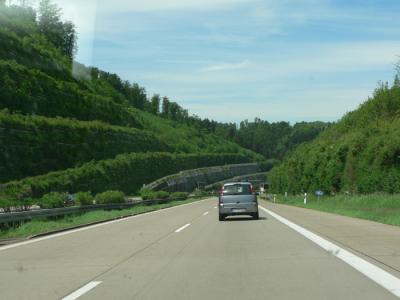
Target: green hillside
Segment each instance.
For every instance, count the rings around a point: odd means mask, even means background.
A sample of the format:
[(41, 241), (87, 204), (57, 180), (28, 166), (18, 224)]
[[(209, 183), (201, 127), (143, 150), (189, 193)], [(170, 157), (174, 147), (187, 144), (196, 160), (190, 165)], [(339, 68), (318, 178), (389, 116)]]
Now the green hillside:
[(0, 6), (0, 201), (12, 202), (41, 197), (45, 193), (56, 191), (68, 192), (91, 191), (96, 193), (111, 189), (134, 193), (145, 183), (181, 170), (209, 166), (265, 160), (263, 156), (239, 146), (192, 124), (188, 112), (164, 97), (162, 108), (159, 96), (148, 97), (143, 87), (123, 80), (116, 75), (91, 67), (86, 67), (73, 61), (76, 34), (72, 23), (61, 21), (59, 12), (50, 4), (37, 12), (30, 7)]
[(363, 193), (381, 192), (400, 193), (400, 84), (397, 75), (394, 84), (391, 88), (385, 83), (375, 90), (373, 97), (363, 104), (356, 110), (345, 115), (337, 124), (333, 125), (313, 141), (300, 147), (291, 155), (285, 159), (282, 165), (274, 169), (270, 175), (269, 179), (272, 189), (277, 192), (286, 192), (297, 193), (303, 190), (311, 192), (319, 189), (329, 192), (345, 191)]
[(43, 174), (51, 171), (64, 169), (73, 166), (79, 165), (91, 160), (98, 160), (115, 157), (117, 154), (129, 152), (145, 152), (149, 151), (166, 152), (172, 152), (176, 149), (149, 131), (126, 127), (115, 126), (96, 121), (87, 122), (60, 118), (50, 118), (38, 116), (34, 117), (17, 114), (10, 114), (4, 111), (0, 112), (0, 182), (22, 178), (28, 176)]
[(168, 175), (184, 170), (228, 164), (245, 163), (251, 160), (247, 157), (235, 154), (178, 154), (150, 152), (152, 153), (132, 153), (119, 155), (112, 159), (89, 162), (79, 167), (50, 173), (34, 177), (30, 177), (17, 181), (7, 183), (3, 185), (3, 195), (15, 199), (22, 200), (32, 198), (38, 198), (49, 192), (56, 191), (60, 191), (74, 193), (81, 191), (90, 191), (95, 193), (99, 193), (106, 190), (120, 190), (126, 193), (135, 193), (142, 187), (143, 183), (148, 183)]

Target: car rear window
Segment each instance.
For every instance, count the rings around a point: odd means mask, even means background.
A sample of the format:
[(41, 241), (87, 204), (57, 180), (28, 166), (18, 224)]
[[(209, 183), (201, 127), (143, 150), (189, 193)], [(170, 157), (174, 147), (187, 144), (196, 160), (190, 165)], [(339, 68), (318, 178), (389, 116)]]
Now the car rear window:
[(251, 186), (248, 184), (234, 184), (230, 185), (227, 185), (223, 187), (223, 195), (236, 195), (251, 194)]

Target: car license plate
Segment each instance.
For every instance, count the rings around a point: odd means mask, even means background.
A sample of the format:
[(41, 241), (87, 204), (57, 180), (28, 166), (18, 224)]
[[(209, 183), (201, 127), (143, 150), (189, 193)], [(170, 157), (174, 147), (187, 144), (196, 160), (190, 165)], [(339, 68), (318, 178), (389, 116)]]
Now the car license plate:
[(246, 209), (232, 209), (232, 212), (237, 213), (246, 212)]

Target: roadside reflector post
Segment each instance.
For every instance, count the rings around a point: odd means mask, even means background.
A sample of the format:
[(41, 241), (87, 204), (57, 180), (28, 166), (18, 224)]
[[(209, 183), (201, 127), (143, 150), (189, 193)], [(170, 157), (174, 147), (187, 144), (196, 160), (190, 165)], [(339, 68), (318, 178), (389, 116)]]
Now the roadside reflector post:
[(285, 192), (285, 198), (287, 198), (288, 194), (288, 192)]
[(306, 206), (307, 202), (307, 193), (304, 193), (304, 203)]
[(273, 201), (275, 204), (276, 200), (276, 194), (274, 194), (273, 197)]

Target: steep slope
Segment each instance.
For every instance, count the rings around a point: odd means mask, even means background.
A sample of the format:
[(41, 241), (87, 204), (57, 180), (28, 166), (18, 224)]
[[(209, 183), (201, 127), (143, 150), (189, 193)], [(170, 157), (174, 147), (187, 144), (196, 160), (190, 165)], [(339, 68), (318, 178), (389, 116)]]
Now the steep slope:
[(179, 120), (171, 121), (145, 111), (149, 102), (143, 88), (123, 81), (116, 75), (75, 63), (43, 33), (39, 29), (36, 13), (32, 8), (13, 7), (0, 7), (0, 184), (0, 198), (21, 201), (31, 197), (41, 197), (45, 192), (58, 191), (74, 192), (83, 191), (101, 192), (108, 189), (118, 189), (128, 192), (136, 192), (144, 183), (183, 169), (264, 160), (262, 156)]
[(19, 204), (34, 198), (39, 198), (47, 193), (56, 191), (74, 193), (81, 191), (89, 191), (95, 193), (99, 193), (108, 190), (120, 190), (126, 193), (136, 193), (142, 187), (144, 183), (149, 183), (159, 178), (184, 170), (229, 164), (247, 163), (251, 160), (247, 157), (234, 154), (178, 154), (150, 152), (152, 153), (132, 153), (119, 155), (112, 159), (89, 162), (79, 167), (50, 173), (34, 177), (29, 177), (19, 181), (11, 182), (4, 184), (0, 193), (0, 208), (2, 199), (18, 200)]
[(385, 84), (377, 88), (372, 98), (367, 101), (356, 110), (347, 114), (337, 123), (324, 132), (313, 142), (303, 145), (287, 158), (281, 166), (275, 168), (269, 176), (270, 185), (274, 191), (285, 192), (313, 191), (320, 189), (329, 192), (348, 191), (362, 193), (368, 193), (380, 191), (395, 193), (400, 192), (400, 86), (396, 84), (390, 88)]
[(97, 121), (88, 122), (58, 118), (34, 117), (8, 113), (0, 111), (0, 183), (29, 176), (43, 174), (51, 171), (60, 170), (79, 165), (91, 160), (98, 160), (115, 157), (117, 154), (129, 152), (174, 152), (175, 148), (167, 142), (147, 131), (138, 129), (111, 125)]

